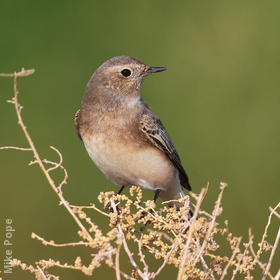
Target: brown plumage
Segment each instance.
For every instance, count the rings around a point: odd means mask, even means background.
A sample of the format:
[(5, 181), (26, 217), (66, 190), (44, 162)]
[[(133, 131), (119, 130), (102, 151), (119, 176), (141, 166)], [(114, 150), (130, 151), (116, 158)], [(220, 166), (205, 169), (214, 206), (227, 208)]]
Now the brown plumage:
[(165, 70), (165, 68), (151, 67), (134, 58), (126, 56), (111, 58), (98, 68), (89, 81), (81, 105), (81, 109), (76, 112), (75, 123), (77, 134), (84, 143), (91, 158), (103, 173), (116, 184), (129, 187), (135, 185), (152, 190), (160, 190), (160, 197), (165, 200), (173, 200), (184, 196), (181, 185), (191, 191), (189, 181), (178, 154), (163, 125), (159, 119), (144, 101), (140, 97), (141, 86), (144, 78), (149, 74)]

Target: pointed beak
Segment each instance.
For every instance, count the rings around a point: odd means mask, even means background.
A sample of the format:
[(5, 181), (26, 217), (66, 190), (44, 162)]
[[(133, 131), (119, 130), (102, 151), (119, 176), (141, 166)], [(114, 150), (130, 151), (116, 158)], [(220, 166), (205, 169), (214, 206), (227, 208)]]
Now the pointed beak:
[(147, 69), (147, 73), (150, 74), (159, 72), (167, 70), (167, 68), (163, 67), (150, 67)]

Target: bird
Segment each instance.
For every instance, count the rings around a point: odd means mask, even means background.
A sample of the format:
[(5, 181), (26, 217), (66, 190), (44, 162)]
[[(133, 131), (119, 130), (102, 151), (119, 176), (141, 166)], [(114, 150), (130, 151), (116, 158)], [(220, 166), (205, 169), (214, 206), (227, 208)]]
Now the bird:
[(89, 155), (95, 164), (104, 174), (110, 180), (115, 184), (120, 186), (119, 195), (125, 187), (137, 186), (154, 192), (154, 203), (159, 197), (164, 201), (168, 201), (169, 205), (179, 207), (183, 206), (177, 200), (185, 196), (182, 186), (191, 192), (191, 186), (176, 149), (160, 119), (145, 102), (141, 96), (142, 81), (149, 75), (167, 70), (165, 67), (152, 67), (135, 58), (128, 56), (117, 56), (106, 61), (95, 71), (87, 84), (80, 108), (75, 114), (75, 126), (78, 137), (82, 140)]

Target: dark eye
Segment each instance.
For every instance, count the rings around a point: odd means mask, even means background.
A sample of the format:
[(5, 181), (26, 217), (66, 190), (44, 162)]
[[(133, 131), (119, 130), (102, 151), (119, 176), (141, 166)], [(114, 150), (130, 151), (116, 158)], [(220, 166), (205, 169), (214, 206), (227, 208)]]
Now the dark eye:
[(128, 69), (123, 69), (121, 72), (121, 74), (125, 77), (127, 77), (131, 75), (131, 71)]

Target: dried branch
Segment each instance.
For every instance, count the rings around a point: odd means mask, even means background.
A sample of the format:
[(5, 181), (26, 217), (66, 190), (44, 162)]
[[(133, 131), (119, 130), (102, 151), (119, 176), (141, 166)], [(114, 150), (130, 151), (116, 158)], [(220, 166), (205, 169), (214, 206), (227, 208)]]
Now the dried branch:
[(264, 233), (262, 237), (262, 239), (259, 246), (259, 250), (257, 252), (256, 256), (254, 260), (254, 263), (259, 259), (263, 249), (263, 246), (267, 237), (268, 233), (269, 225), (270, 227), (272, 217), (274, 212), (276, 212), (277, 209), (280, 208), (280, 201), (272, 210), (269, 215), (267, 223), (265, 227)]
[(0, 147), (0, 150), (6, 150), (11, 149), (23, 151), (32, 151), (32, 149), (30, 148), (25, 148), (13, 146), (2, 146), (4, 147)]
[(178, 273), (177, 280), (179, 280), (183, 279), (183, 275), (185, 274), (185, 266), (187, 258), (187, 256), (189, 252), (189, 248), (192, 237), (195, 227), (195, 221), (197, 218), (198, 213), (201, 205), (208, 191), (209, 183), (206, 188), (202, 190), (199, 196), (197, 204), (192, 218), (191, 219), (191, 226), (188, 232), (187, 239), (184, 249), (184, 253), (181, 264), (180, 265)]
[[(223, 280), (226, 275), (227, 275), (227, 270), (228, 272), (229, 267), (233, 265), (233, 260), (234, 260), (236, 255), (240, 250), (239, 245), (240, 247), (240, 243), (242, 239), (242, 237), (239, 237), (236, 246), (233, 251), (232, 255), (229, 261), (225, 267), (221, 276), (220, 280)], [(251, 243), (250, 245), (252, 245)]]
[(120, 250), (122, 246), (122, 244), (120, 244), (117, 249), (115, 260), (115, 264), (116, 278), (117, 280), (121, 280), (120, 271), (120, 264), (119, 260), (120, 256)]
[(32, 233), (31, 236), (32, 239), (36, 239), (42, 242), (42, 244), (46, 246), (59, 247), (72, 247), (81, 245), (84, 246), (88, 246), (91, 245), (87, 242), (82, 241), (76, 242), (65, 243), (59, 244), (55, 243), (53, 240), (49, 241), (47, 241), (43, 238), (34, 233)]
[(276, 249), (278, 245), (280, 237), (280, 226), (279, 226), (277, 235), (271, 252), (268, 263), (265, 270), (262, 280), (265, 280), (267, 276), (271, 266), (273, 258), (275, 254)]
[(225, 183), (221, 183), (220, 190), (221, 188), (221, 191), (215, 204), (215, 207), (212, 214), (213, 218), (211, 220), (206, 236), (200, 249), (196, 257), (195, 256), (194, 264), (192, 265), (196, 265), (197, 261), (198, 261), (202, 254), (202, 253), (206, 247), (206, 246), (213, 231), (215, 224), (216, 217), (220, 215), (221, 213), (221, 211), (220, 206), (224, 190), (226, 188), (227, 184)]
[[(17, 86), (17, 81), (18, 77), (23, 77), (31, 75), (36, 71), (33, 69), (28, 70), (22, 69), (20, 72), (11, 74), (0, 74), (1, 77), (14, 77), (14, 96), (12, 100), (15, 107), (16, 115), (17, 115), (18, 123), (20, 126), (30, 147), (33, 153), (35, 159), (46, 178), (51, 187), (58, 196), (61, 204), (65, 207), (82, 231), (85, 238), (89, 241), (93, 241), (92, 237), (74, 213), (71, 208), (68, 202), (64, 198), (60, 189), (61, 185), (65, 183), (67, 178), (65, 177), (59, 187), (56, 186), (48, 171), (45, 167), (39, 155), (30, 135), (28, 132), (21, 115), (21, 106), (18, 101), (18, 97), (19, 93)], [(56, 148), (52, 147), (52, 148), (60, 154)], [(22, 148), (19, 149), (22, 150)]]

